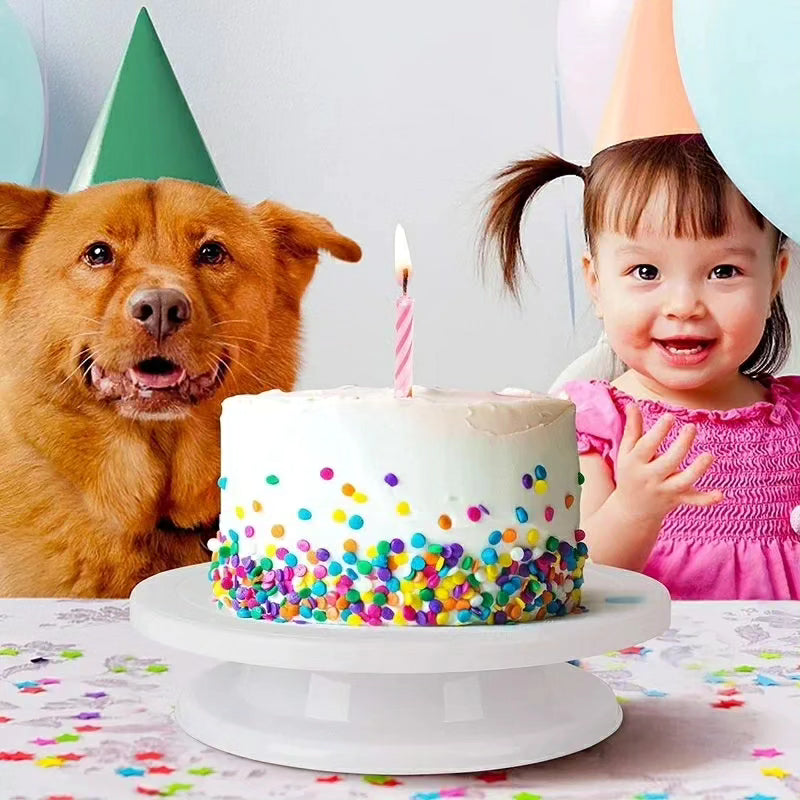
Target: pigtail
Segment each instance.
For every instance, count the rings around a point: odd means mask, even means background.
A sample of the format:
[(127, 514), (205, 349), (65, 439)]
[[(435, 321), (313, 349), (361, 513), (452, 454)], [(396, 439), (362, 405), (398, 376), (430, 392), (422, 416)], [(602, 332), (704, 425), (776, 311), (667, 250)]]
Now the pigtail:
[(498, 185), (487, 200), (488, 209), (483, 227), (480, 245), (482, 259), (485, 264), (487, 252), (496, 248), (502, 265), (504, 284), (513, 295), (518, 296), (520, 269), (526, 267), (521, 244), (521, 229), (523, 216), (527, 206), (540, 189), (555, 179), (571, 175), (584, 178), (584, 168), (550, 153), (546, 153), (533, 158), (512, 163), (495, 177)]

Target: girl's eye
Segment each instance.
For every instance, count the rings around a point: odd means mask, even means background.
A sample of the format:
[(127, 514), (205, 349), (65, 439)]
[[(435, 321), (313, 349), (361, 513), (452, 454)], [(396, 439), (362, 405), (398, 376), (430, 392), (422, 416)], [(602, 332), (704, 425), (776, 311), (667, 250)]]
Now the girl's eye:
[(741, 274), (739, 269), (736, 266), (728, 264), (722, 264), (724, 265), (719, 265), (713, 268), (711, 275), (714, 279), (729, 279)]
[(111, 246), (104, 242), (99, 241), (93, 243), (84, 251), (83, 258), (84, 262), (91, 267), (98, 268), (111, 264), (115, 258)]
[(218, 265), (227, 259), (228, 254), (223, 245), (215, 241), (208, 241), (201, 246), (197, 253), (197, 260), (200, 265)]
[(651, 264), (639, 264), (633, 268), (632, 272), (637, 279), (644, 281), (653, 281), (657, 279), (659, 274), (659, 271), (657, 267)]

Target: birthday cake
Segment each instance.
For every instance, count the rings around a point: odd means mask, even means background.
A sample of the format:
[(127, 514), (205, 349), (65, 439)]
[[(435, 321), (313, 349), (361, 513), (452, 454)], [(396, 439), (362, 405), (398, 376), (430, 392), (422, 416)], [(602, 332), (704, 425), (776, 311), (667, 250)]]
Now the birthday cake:
[(479, 394), (414, 388), (413, 397), (397, 399), (391, 390), (349, 388), (234, 396), (224, 401), (221, 419), (221, 531), (209, 543), (213, 556), (208, 575), (218, 607), (245, 618), (283, 622), (427, 626), (527, 622), (579, 611), (587, 548), (579, 527), (580, 484), (573, 405), (567, 401), (516, 390)]

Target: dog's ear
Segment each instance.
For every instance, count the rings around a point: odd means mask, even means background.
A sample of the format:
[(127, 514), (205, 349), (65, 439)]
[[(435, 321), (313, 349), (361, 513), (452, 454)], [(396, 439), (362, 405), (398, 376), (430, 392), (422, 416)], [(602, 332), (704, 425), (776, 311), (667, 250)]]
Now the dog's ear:
[(349, 262), (358, 262), (362, 254), (360, 246), (354, 241), (337, 232), (328, 220), (320, 216), (296, 210), (272, 201), (264, 201), (255, 207), (255, 213), (275, 243), (279, 257), (284, 263), (297, 298), (301, 297), (313, 276), (320, 250), (325, 250), (338, 259)]
[(0, 183), (0, 253), (24, 245), (32, 232), (43, 220), (55, 196), (52, 192), (42, 189), (31, 189), (16, 184)]

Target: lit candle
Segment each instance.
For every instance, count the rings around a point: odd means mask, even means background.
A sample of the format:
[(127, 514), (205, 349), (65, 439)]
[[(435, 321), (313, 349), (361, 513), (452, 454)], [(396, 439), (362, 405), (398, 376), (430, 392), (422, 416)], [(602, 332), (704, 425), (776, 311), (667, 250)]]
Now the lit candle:
[(402, 226), (398, 224), (395, 233), (395, 270), (398, 281), (402, 287), (402, 293), (396, 302), (396, 324), (394, 390), (396, 397), (410, 397), (412, 393), (413, 375), (413, 341), (414, 301), (408, 294), (408, 284), (412, 269), (410, 254), (405, 233)]

